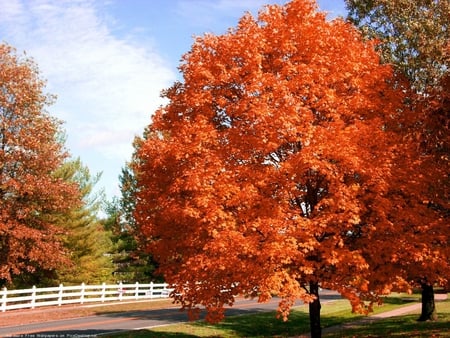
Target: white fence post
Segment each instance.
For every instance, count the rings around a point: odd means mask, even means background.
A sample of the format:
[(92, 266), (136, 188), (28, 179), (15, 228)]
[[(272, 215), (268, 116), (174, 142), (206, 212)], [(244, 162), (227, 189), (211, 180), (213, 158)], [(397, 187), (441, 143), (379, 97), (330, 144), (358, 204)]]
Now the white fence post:
[(136, 284), (135, 291), (135, 299), (138, 300), (139, 296), (139, 282), (134, 283)]
[(106, 291), (106, 284), (104, 281), (102, 284), (101, 302), (104, 302), (105, 301)]
[(153, 288), (154, 290), (153, 284), (155, 283), (151, 282), (150, 285), (149, 294), (150, 292), (150, 298), (153, 298)]
[(61, 306), (62, 305), (63, 295), (63, 284), (61, 284), (59, 285), (58, 298), (58, 306)]
[(85, 289), (85, 285), (84, 281), (81, 285), (80, 301), (80, 304), (83, 304), (84, 303)]
[(120, 281), (118, 289), (119, 295), (119, 301), (122, 301), (122, 297), (124, 292), (122, 281)]
[(170, 293), (170, 290), (166, 287), (168, 287), (168, 284), (166, 283), (164, 283), (163, 292), (162, 294), (167, 297), (169, 297)]
[(34, 284), (32, 288), (31, 301), (31, 308), (33, 309), (35, 308), (36, 294), (36, 287)]
[(2, 307), (2, 312), (5, 312), (6, 311), (7, 297), (7, 289), (5, 286), (3, 289), (2, 302), (2, 304), (1, 309)]

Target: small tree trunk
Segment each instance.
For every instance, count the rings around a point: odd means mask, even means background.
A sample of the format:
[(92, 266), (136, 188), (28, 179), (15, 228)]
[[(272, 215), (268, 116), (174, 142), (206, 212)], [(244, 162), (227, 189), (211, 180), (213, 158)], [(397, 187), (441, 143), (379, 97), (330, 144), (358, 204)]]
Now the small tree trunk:
[(320, 314), (321, 306), (319, 296), (319, 286), (317, 282), (310, 282), (310, 291), (309, 289), (310, 294), (316, 296), (315, 300), (311, 303), (309, 303), (310, 331), (311, 329), (311, 338), (321, 338), (321, 331)]
[(422, 283), (422, 303), (421, 314), (418, 320), (419, 321), (426, 321), (430, 320), (432, 321), (437, 320), (437, 314), (435, 304), (434, 293), (433, 286), (425, 283)]

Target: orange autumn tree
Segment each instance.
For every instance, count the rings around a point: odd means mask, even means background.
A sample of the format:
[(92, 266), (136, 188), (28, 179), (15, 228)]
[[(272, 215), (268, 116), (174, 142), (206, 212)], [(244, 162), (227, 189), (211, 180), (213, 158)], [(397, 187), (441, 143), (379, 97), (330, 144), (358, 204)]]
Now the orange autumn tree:
[(51, 97), (43, 93), (44, 83), (39, 77), (38, 70), (33, 62), (16, 55), (15, 50), (6, 45), (0, 45), (0, 285), (8, 284), (22, 274), (42, 273), (54, 269), (64, 262), (63, 249), (56, 237), (57, 229), (48, 219), (53, 213), (67, 210), (71, 204), (78, 200), (78, 194), (74, 185), (54, 176), (55, 170), (61, 166), (66, 156), (63, 146), (57, 139), (60, 132), (60, 123), (45, 112), (45, 106), (51, 102)]
[(223, 306), (233, 304), (235, 295), (255, 296), (263, 303), (275, 294), (281, 298), (279, 312), (285, 319), (295, 300), (300, 299), (310, 303), (311, 329), (315, 337), (320, 336), (320, 315), (319, 286), (336, 290), (350, 299), (355, 310), (363, 310), (361, 299), (371, 295), (367, 278), (372, 272), (361, 249), (348, 244), (356, 230), (366, 234), (392, 226), (385, 212), (391, 202), (385, 197), (398, 136), (387, 128), (401, 112), (403, 92), (391, 87), (392, 71), (389, 66), (381, 65), (372, 43), (366, 43), (354, 27), (341, 20), (327, 21), (313, 1), (297, 0), (282, 6), (266, 6), (256, 19), (247, 13), (240, 21), (237, 27), (220, 36), (209, 34), (197, 39), (180, 67), (184, 79), (163, 92), (169, 103), (157, 111), (135, 155), (134, 164), (138, 185), (135, 218), (149, 250), (160, 264), (160, 271), (175, 289), (171, 296), (194, 316), (202, 304), (208, 311), (207, 320), (214, 321), (223, 318)]
[(449, 173), (450, 135), (449, 131), (450, 123), (450, 75), (443, 76), (438, 85), (423, 98), (418, 99), (415, 109), (420, 112), (418, 120), (410, 132), (410, 137), (416, 137), (414, 145), (420, 144), (416, 147), (416, 158), (420, 164), (410, 169), (410, 183), (403, 191), (409, 193), (408, 204), (410, 211), (402, 217), (402, 221), (410, 223), (406, 229), (411, 235), (404, 251), (409, 252), (413, 251), (417, 253), (402, 260), (403, 267), (411, 284), (422, 288), (422, 309), (419, 321), (437, 320), (437, 314), (434, 302), (434, 293), (433, 286), (439, 286), (449, 289), (450, 285), (450, 235), (449, 231), (450, 217), (450, 180)]
[(449, 106), (450, 78), (449, 74), (450, 60), (450, 1), (410, 0), (345, 0), (349, 13), (348, 20), (356, 24), (367, 38), (376, 38), (381, 42), (378, 46), (384, 61), (392, 63), (397, 72), (409, 80), (411, 110), (417, 113), (412, 117), (412, 112), (405, 115), (406, 120), (402, 121), (400, 131), (409, 145), (408, 156), (403, 156), (401, 170), (395, 176), (397, 181), (392, 183), (392, 198), (401, 200), (394, 211), (396, 226), (404, 229), (408, 240), (398, 243), (393, 263), (400, 269), (404, 270), (406, 277), (411, 286), (422, 288), (422, 312), (419, 320), (429, 320), (436, 317), (434, 302), (433, 286), (448, 284), (450, 273), (450, 259), (449, 218), (450, 214), (449, 177)]
[[(448, 130), (449, 102), (448, 91), (445, 90), (434, 95), (426, 106), (408, 107), (404, 116), (396, 121), (397, 126), (391, 128), (397, 130), (398, 135), (402, 135), (402, 143), (396, 147), (396, 160), (390, 168), (389, 187), (385, 194), (390, 203), (384, 207), (386, 218), (392, 226), (380, 227), (374, 232), (361, 237), (357, 230), (349, 238), (349, 245), (364, 252), (364, 256), (371, 267), (376, 272), (369, 277), (370, 285), (378, 287), (378, 291), (385, 294), (395, 291), (410, 291), (414, 288), (422, 288), (422, 312), (419, 320), (433, 320), (437, 318), (434, 300), (433, 286), (441, 286), (448, 289), (450, 272), (449, 201), (448, 153), (449, 137)], [(377, 248), (375, 254), (373, 247)]]

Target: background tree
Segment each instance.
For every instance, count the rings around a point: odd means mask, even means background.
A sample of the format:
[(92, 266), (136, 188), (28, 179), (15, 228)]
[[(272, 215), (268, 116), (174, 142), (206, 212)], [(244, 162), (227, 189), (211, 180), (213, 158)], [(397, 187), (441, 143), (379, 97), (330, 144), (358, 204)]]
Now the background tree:
[(105, 230), (101, 221), (99, 214), (101, 203), (104, 199), (101, 192), (95, 194), (93, 190), (101, 175), (99, 174), (92, 176), (87, 167), (83, 165), (79, 158), (67, 162), (57, 170), (56, 175), (65, 181), (75, 183), (79, 190), (83, 202), (79, 205), (73, 206), (70, 210), (63, 213), (53, 215), (54, 220), (65, 232), (60, 236), (64, 246), (68, 252), (71, 262), (58, 270), (56, 279), (58, 283), (72, 284), (88, 283), (93, 284), (113, 280), (112, 275), (113, 269), (112, 260), (109, 255), (112, 245), (111, 238), (111, 233)]
[[(315, 2), (297, 0), (282, 6), (267, 6), (256, 20), (247, 13), (236, 28), (221, 36), (207, 35), (197, 39), (180, 68), (184, 78), (163, 93), (170, 103), (156, 112), (145, 139), (138, 149), (134, 166), (138, 184), (135, 217), (139, 229), (145, 238), (148, 251), (153, 253), (166, 280), (176, 288), (172, 296), (194, 315), (198, 312), (197, 305), (204, 305), (208, 311), (207, 319), (213, 321), (222, 319), (224, 305), (233, 303), (236, 295), (243, 294), (264, 301), (276, 294), (282, 298), (279, 308), (280, 315), (286, 318), (294, 301), (299, 298), (309, 303), (312, 336), (320, 336), (320, 318), (319, 285), (336, 290), (350, 299), (355, 311), (365, 310), (361, 299), (370, 294), (368, 277), (372, 272), (362, 250), (347, 243), (358, 240), (354, 233), (370, 234), (392, 226), (385, 212), (391, 203), (385, 195), (398, 141), (397, 134), (388, 128), (402, 112), (403, 91), (393, 88), (393, 75), (390, 67), (381, 65), (372, 43), (366, 43), (354, 28), (341, 20), (327, 22), (323, 13), (317, 13)], [(373, 255), (379, 254), (373, 246)]]
[(32, 273), (39, 270), (52, 271), (66, 262), (65, 251), (57, 236), (60, 231), (53, 222), (48, 221), (47, 215), (57, 212), (64, 212), (77, 202), (78, 194), (75, 184), (63, 180), (55, 176), (54, 172), (60, 167), (67, 156), (62, 144), (57, 141), (57, 136), (60, 130), (60, 122), (45, 112), (45, 106), (51, 103), (52, 97), (43, 93), (44, 83), (40, 78), (36, 65), (30, 60), (16, 55), (15, 50), (8, 45), (0, 45), (0, 255), (0, 284), (5, 285), (24, 273)]
[(367, 37), (377, 39), (381, 42), (378, 47), (381, 51), (384, 62), (394, 64), (396, 68), (410, 80), (414, 89), (418, 91), (425, 91), (432, 90), (441, 85), (441, 77), (448, 72), (450, 57), (448, 46), (450, 35), (449, 29), (450, 21), (450, 2), (437, 0), (346, 0), (346, 4), (349, 11), (348, 19), (362, 30)]
[[(400, 131), (412, 146), (411, 153), (416, 155), (403, 159), (403, 172), (397, 174), (397, 180), (394, 186), (397, 192), (401, 191), (402, 199), (410, 201), (402, 207), (406, 212), (395, 212), (398, 226), (405, 225), (411, 244), (405, 243), (404, 252), (408, 252), (410, 244), (422, 248), (422, 255), (404, 255), (402, 259), (396, 260), (405, 270), (406, 277), (412, 284), (421, 286), (423, 291), (421, 320), (427, 320), (435, 317), (433, 285), (437, 284), (444, 285), (448, 284), (449, 256), (448, 218), (450, 214), (449, 195), (449, 102), (448, 95), (449, 89), (450, 46), (449, 42), (450, 2), (422, 0), (418, 1), (406, 0), (386, 1), (382, 0), (370, 1), (360, 1), (346, 0), (350, 21), (356, 24), (368, 38), (380, 39), (379, 47), (382, 52), (383, 60), (393, 64), (399, 74), (408, 78), (412, 92), (409, 96), (411, 111), (420, 112), (413, 118), (409, 117), (401, 123)], [(418, 180), (410, 180), (415, 176)], [(407, 162), (415, 164), (408, 166)]]
[[(107, 217), (104, 222), (105, 228), (109, 230), (112, 234), (112, 239), (114, 246), (112, 252), (112, 259), (115, 267), (114, 274), (115, 279), (123, 281), (148, 283), (150, 281), (162, 281), (161, 277), (154, 274), (155, 270), (155, 263), (151, 255), (145, 252), (136, 237), (140, 237), (136, 229), (136, 224), (133, 213), (135, 208), (136, 180), (135, 173), (128, 162), (122, 169), (122, 173), (119, 178), (121, 194), (120, 198), (116, 198), (106, 204), (105, 209)], [(141, 138), (136, 138), (135, 147), (139, 140)]]
[[(448, 73), (434, 91), (430, 90), (429, 95), (419, 101), (416, 109), (422, 113), (420, 121), (412, 128), (411, 137), (415, 137), (419, 154), (416, 158), (420, 159), (421, 163), (414, 173), (420, 178), (418, 182), (420, 189), (417, 195), (421, 196), (422, 206), (427, 208), (428, 213), (432, 212), (434, 216), (425, 221), (416, 219), (414, 223), (416, 230), (414, 234), (418, 238), (413, 242), (426, 248), (428, 255), (424, 255), (426, 258), (410, 266), (408, 273), (411, 281), (422, 288), (422, 310), (419, 320), (432, 320), (437, 319), (436, 308), (434, 302), (434, 295), (433, 286), (439, 285), (449, 289), (450, 273), (450, 235), (449, 231), (450, 215), (450, 167), (449, 163), (450, 149), (450, 77)], [(416, 214), (420, 209), (411, 212)], [(426, 214), (422, 209), (421, 215)]]
[(146, 128), (143, 133), (142, 137), (136, 137), (133, 143), (134, 152), (132, 157), (131, 162), (125, 164), (119, 177), (119, 185), (121, 193), (120, 198), (114, 200), (106, 205), (105, 209), (108, 216), (105, 222), (105, 226), (113, 234), (112, 239), (114, 244), (113, 255), (113, 259), (115, 266), (114, 276), (120, 280), (133, 281), (148, 283), (150, 281), (164, 281), (163, 277), (155, 274), (155, 270), (157, 265), (151, 254), (145, 252), (145, 239), (138, 230), (134, 216), (138, 188), (137, 183), (137, 177), (136, 164), (139, 160), (136, 155), (141, 145), (147, 137), (148, 130)]

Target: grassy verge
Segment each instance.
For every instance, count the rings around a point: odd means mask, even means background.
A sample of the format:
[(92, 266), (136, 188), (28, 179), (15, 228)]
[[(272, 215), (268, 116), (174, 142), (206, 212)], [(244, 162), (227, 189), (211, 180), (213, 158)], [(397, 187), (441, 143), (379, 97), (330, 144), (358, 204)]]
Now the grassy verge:
[(438, 315), (438, 320), (433, 322), (417, 322), (418, 314), (414, 314), (395, 317), (385, 319), (371, 323), (356, 324), (349, 328), (339, 330), (333, 333), (323, 335), (323, 337), (331, 338), (346, 337), (368, 337), (372, 338), (381, 337), (437, 337), (450, 337), (450, 300), (436, 303)]
[[(178, 324), (114, 335), (113, 337), (222, 337), (290, 337), (309, 332), (308, 306), (301, 306), (294, 309), (287, 322), (276, 319), (274, 312), (229, 317), (219, 324), (213, 325), (201, 321), (197, 322)], [(354, 326), (348, 331), (340, 331), (328, 337), (364, 337), (364, 335), (372, 337), (387, 337), (386, 333), (398, 326), (399, 332), (403, 330), (409, 334), (403, 337), (410, 337), (417, 325), (417, 315), (385, 320), (387, 324), (383, 327), (384, 320), (371, 324), (374, 332), (367, 329), (367, 323), (360, 327)], [(323, 304), (321, 314), (322, 327), (327, 327), (339, 325), (357, 320), (364, 316), (352, 314), (348, 300), (340, 300), (329, 303)], [(438, 303), (439, 321), (435, 323), (423, 323), (424, 328), (432, 332), (437, 337), (444, 337), (443, 335), (437, 336), (435, 332), (442, 332), (450, 320), (450, 301)], [(392, 310), (412, 303), (419, 300), (419, 296), (401, 295), (394, 295), (387, 298), (382, 306), (376, 306), (373, 312), (378, 313)], [(382, 325), (378, 332), (374, 328)], [(426, 335), (423, 337), (432, 337), (432, 335)]]

